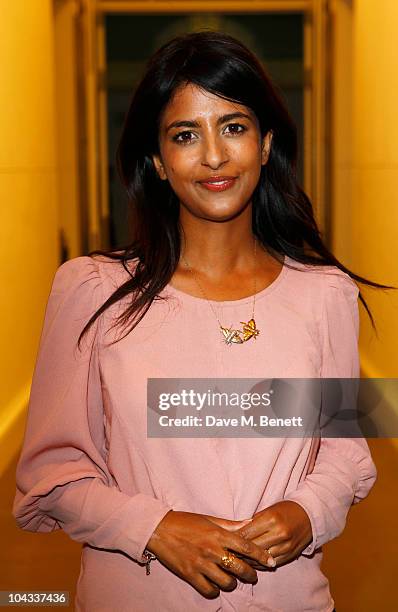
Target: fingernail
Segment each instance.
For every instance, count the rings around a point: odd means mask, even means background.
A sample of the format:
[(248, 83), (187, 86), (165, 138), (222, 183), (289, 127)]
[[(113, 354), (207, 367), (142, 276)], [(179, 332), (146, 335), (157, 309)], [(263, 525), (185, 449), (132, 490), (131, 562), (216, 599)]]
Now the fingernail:
[(273, 557), (269, 557), (267, 561), (267, 565), (270, 567), (274, 567), (276, 566), (276, 562), (274, 558)]

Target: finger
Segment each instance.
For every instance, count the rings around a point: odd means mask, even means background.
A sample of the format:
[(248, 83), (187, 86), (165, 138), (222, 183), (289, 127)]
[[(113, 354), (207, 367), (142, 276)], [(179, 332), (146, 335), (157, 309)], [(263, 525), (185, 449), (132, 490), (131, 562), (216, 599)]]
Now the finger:
[(192, 585), (200, 594), (209, 599), (213, 599), (219, 596), (220, 590), (218, 586), (207, 579), (206, 577), (199, 573), (190, 582)]
[(253, 517), (252, 521), (248, 522), (243, 526), (239, 529), (237, 533), (243, 537), (249, 540), (253, 540), (257, 537), (266, 533), (270, 533), (274, 525), (274, 521), (270, 514), (261, 514)]
[(301, 554), (301, 549), (297, 547), (294, 547), (286, 545), (285, 546), (281, 545), (275, 553), (275, 560), (278, 566), (285, 563), (293, 561), (299, 558)]
[(238, 521), (220, 518), (209, 515), (203, 515), (206, 519), (220, 527), (229, 531), (235, 531), (242, 528), (247, 524), (253, 520), (251, 518)]
[[(271, 554), (275, 562), (275, 566), (278, 566), (296, 559), (300, 556), (301, 550), (297, 546), (293, 546), (291, 541), (284, 541), (284, 542), (273, 545), (266, 546), (266, 548)], [(253, 566), (255, 569), (259, 569), (257, 567)]]
[(251, 522), (252, 521), (251, 517), (250, 519), (246, 519), (241, 521), (233, 521), (222, 519), (223, 522), (221, 526), (225, 529), (229, 531), (235, 532)]
[(210, 581), (216, 585), (221, 589), (227, 591), (231, 591), (235, 589), (237, 585), (237, 581), (235, 577), (227, 572), (222, 570), (218, 565), (212, 563), (212, 564), (207, 566), (202, 572)]
[(228, 553), (225, 551), (219, 556), (218, 564), (224, 572), (228, 572), (238, 577), (242, 580), (253, 584), (257, 582), (257, 574), (255, 570), (247, 563), (242, 559), (239, 558), (234, 554), (229, 557), (231, 561), (227, 568), (223, 563), (222, 560), (223, 555)]
[(230, 533), (227, 542), (226, 547), (231, 549), (233, 552), (237, 552), (258, 562), (262, 565), (269, 566), (269, 565), (273, 566), (271, 555), (263, 548), (260, 547), (250, 540), (244, 538), (239, 535)]
[(263, 571), (270, 568), (275, 567), (276, 563), (274, 557), (270, 554), (268, 557), (267, 562), (265, 567), (264, 564), (260, 564), (259, 562), (238, 553), (233, 553), (235, 554), (246, 563), (248, 563), (251, 567), (257, 571), (258, 570), (263, 570)]
[(291, 547), (291, 540), (277, 535), (265, 534), (261, 536), (252, 540), (253, 543), (262, 548), (269, 551), (274, 558), (277, 554), (281, 554), (281, 552), (285, 548), (280, 548), (287, 545)]
[[(299, 557), (303, 548), (302, 546), (301, 548), (290, 538), (275, 537), (271, 539), (270, 538), (266, 539), (260, 545), (270, 552), (270, 553), (275, 560), (278, 565), (283, 561), (284, 562), (287, 560), (292, 560)], [(257, 541), (254, 542), (259, 545)]]
[[(274, 556), (270, 550), (270, 546), (263, 545), (255, 540), (251, 541), (258, 546), (268, 554), (267, 563), (266, 562), (267, 567), (275, 567)], [(241, 559), (248, 563), (256, 570), (261, 569), (265, 569), (263, 564), (259, 564), (259, 562), (252, 559), (241, 553), (235, 552), (234, 554)]]
[[(265, 567), (265, 566), (261, 564), (261, 565), (256, 561), (253, 560), (247, 557), (239, 556), (244, 562), (251, 566), (254, 570), (259, 571), (266, 571), (268, 570), (270, 566)], [(239, 554), (237, 553), (233, 553), (237, 555)]]

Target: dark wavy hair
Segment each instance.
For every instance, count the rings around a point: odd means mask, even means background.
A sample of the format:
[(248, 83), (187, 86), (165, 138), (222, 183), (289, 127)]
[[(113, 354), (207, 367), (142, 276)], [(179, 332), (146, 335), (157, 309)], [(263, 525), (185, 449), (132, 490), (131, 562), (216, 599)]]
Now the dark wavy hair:
[[(142, 320), (154, 300), (166, 299), (158, 295), (169, 282), (179, 263), (181, 243), (181, 229), (179, 221), (179, 201), (168, 182), (159, 179), (151, 157), (159, 152), (158, 133), (162, 112), (178, 88), (189, 82), (224, 99), (249, 107), (257, 115), (262, 137), (272, 130), (273, 135), (270, 153), (267, 164), (262, 166), (260, 178), (252, 197), (252, 231), (267, 251), (275, 257), (286, 255), (299, 262), (316, 265), (333, 265), (345, 272), (354, 280), (376, 288), (389, 289), (393, 288), (366, 279), (350, 271), (325, 246), (316, 223), (311, 202), (298, 183), (296, 176), (297, 146), (297, 134), (296, 127), (281, 96), (257, 58), (241, 42), (222, 32), (204, 30), (179, 36), (162, 46), (149, 60), (145, 74), (135, 92), (126, 116), (116, 156), (118, 170), (121, 180), (127, 191), (131, 213), (131, 243), (118, 249), (90, 251), (89, 256), (102, 255), (120, 261), (130, 276), (91, 317), (80, 334), (78, 344), (95, 320), (110, 306), (131, 293), (131, 303), (117, 319), (116, 324), (126, 325), (131, 323), (128, 333)], [(361, 293), (358, 294), (375, 328), (373, 317)], [(133, 274), (127, 262), (133, 259), (137, 260)]]

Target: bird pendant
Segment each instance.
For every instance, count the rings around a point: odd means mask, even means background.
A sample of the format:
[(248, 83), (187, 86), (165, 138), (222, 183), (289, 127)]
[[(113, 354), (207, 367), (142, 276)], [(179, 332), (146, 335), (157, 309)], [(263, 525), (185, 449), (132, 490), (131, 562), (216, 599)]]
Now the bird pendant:
[(229, 328), (221, 326), (221, 331), (223, 335), (223, 340), (227, 345), (236, 344), (240, 344), (254, 337), (255, 339), (261, 331), (256, 328), (256, 324), (254, 319), (250, 319), (247, 323), (245, 322), (240, 322), (243, 326), (243, 330), (237, 330), (232, 328), (232, 324)]
[(243, 341), (246, 341), (253, 337), (256, 339), (260, 332), (256, 327), (256, 324), (254, 319), (250, 319), (247, 323), (243, 322), (239, 322), (243, 325)]

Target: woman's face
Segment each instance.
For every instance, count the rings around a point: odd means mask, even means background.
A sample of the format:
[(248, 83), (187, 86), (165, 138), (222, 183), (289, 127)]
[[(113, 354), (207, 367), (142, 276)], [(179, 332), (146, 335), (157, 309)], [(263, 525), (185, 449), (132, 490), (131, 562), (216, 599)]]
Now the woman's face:
[(251, 110), (244, 106), (223, 99), (192, 84), (187, 84), (176, 91), (174, 96), (165, 109), (161, 121), (159, 137), (160, 154), (152, 158), (160, 178), (169, 181), (170, 185), (187, 211), (196, 217), (220, 221), (227, 220), (236, 216), (250, 203), (253, 192), (258, 182), (262, 165), (267, 163), (272, 135), (270, 131), (262, 140), (257, 118)]

